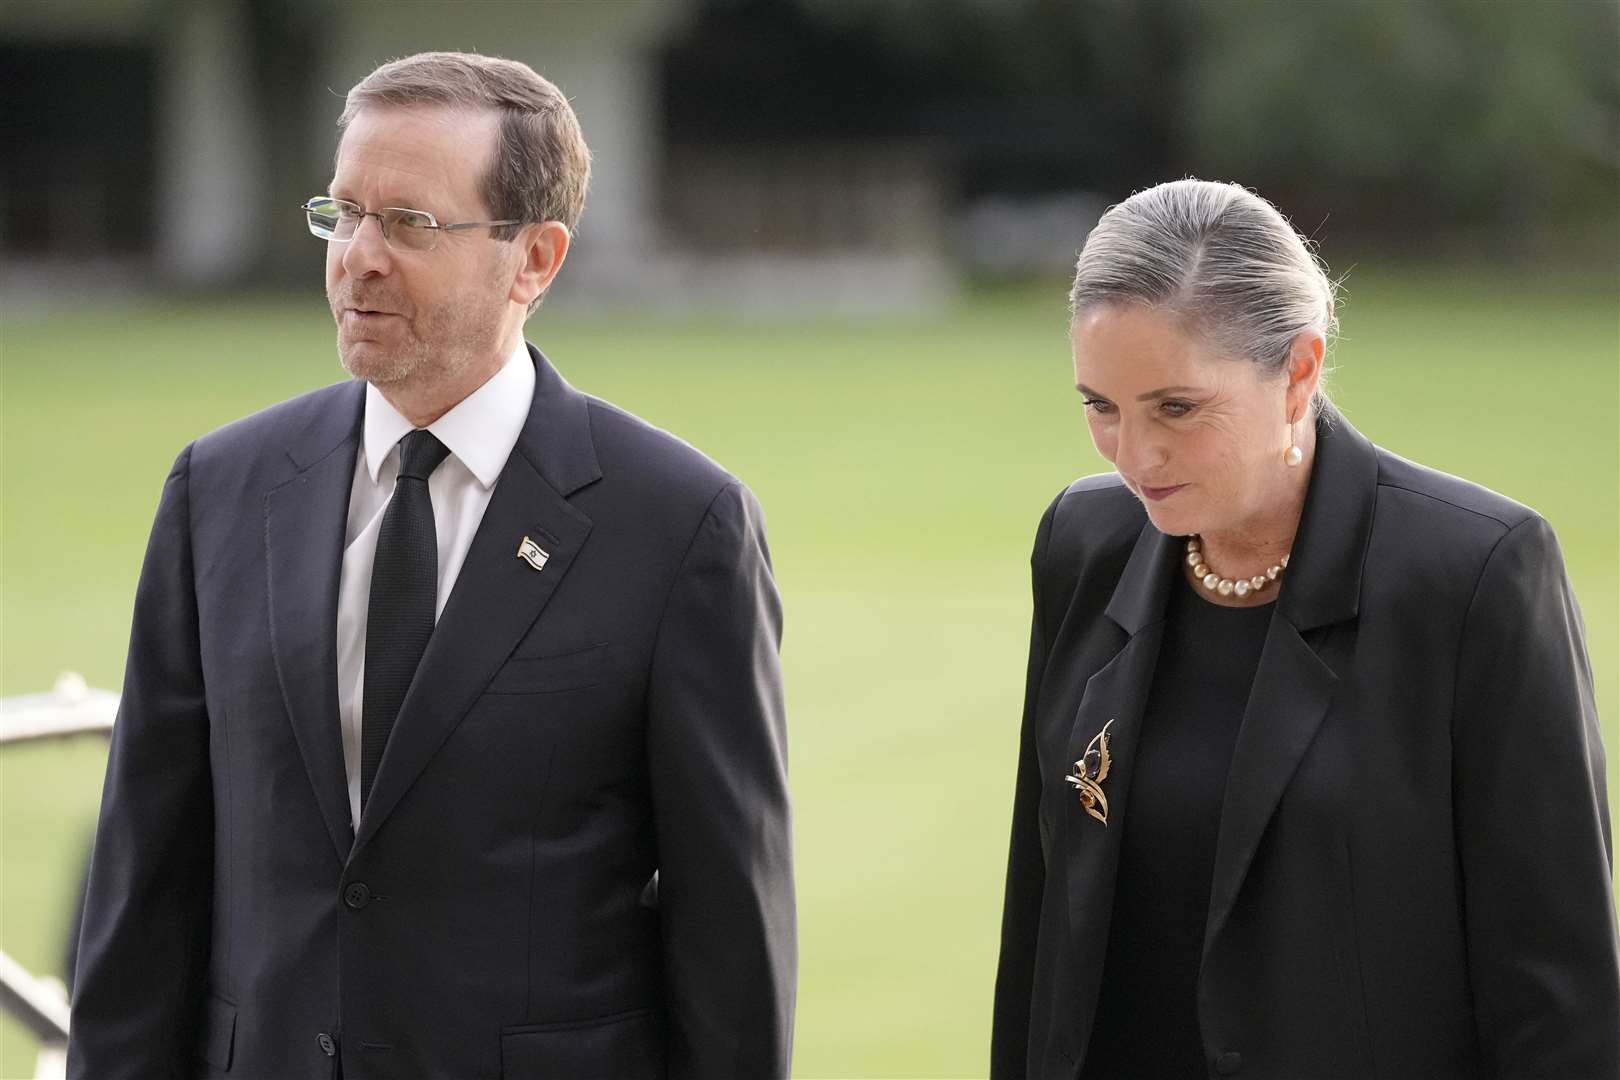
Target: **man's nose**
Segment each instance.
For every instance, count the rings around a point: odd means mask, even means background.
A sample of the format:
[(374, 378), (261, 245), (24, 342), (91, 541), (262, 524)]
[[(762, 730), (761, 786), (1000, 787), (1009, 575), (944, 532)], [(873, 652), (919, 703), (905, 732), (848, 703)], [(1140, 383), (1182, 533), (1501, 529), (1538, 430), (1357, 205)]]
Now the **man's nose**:
[(391, 253), (382, 234), (380, 219), (368, 216), (361, 219), (342, 256), (342, 265), (349, 276), (356, 277), (386, 273), (391, 265)]

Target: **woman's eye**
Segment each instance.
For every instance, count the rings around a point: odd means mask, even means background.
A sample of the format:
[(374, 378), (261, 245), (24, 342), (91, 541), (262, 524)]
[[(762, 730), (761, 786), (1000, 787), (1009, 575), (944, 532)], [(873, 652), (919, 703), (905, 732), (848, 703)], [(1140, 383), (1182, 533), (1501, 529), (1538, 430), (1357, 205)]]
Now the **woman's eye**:
[(1111, 403), (1103, 399), (1093, 398), (1083, 398), (1083, 404), (1088, 410), (1099, 414), (1106, 414), (1112, 411), (1112, 407)]
[(1173, 418), (1187, 416), (1195, 407), (1189, 402), (1171, 400), (1161, 403), (1161, 410), (1167, 415)]

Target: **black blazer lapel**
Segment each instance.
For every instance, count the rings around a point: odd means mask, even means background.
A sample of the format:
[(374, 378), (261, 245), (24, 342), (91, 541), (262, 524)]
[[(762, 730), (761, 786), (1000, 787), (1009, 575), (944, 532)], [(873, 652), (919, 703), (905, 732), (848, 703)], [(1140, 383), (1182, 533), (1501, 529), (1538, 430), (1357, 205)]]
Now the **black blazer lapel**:
[(1206, 952), (1230, 912), (1266, 826), (1294, 770), (1305, 753), (1327, 711), (1337, 679), (1290, 623), (1274, 612), (1230, 765), (1219, 827), (1204, 948)]
[(287, 712), (318, 804), (340, 862), (347, 859), (353, 842), (340, 728), (336, 652), (337, 603), (347, 515), (363, 414), (363, 383), (355, 382), (340, 387), (287, 449), (299, 473), (264, 496), (269, 631), (272, 653)]
[[(590, 533), (591, 521), (565, 497), (601, 477), (590, 436), (587, 399), (567, 385), (543, 357), (530, 346), (537, 369), (535, 396), (526, 425), (502, 472), (389, 739), (359, 825), (357, 847), (373, 835), (466, 713), (551, 598)], [(518, 555), (526, 536), (547, 553), (540, 571)]]
[(1204, 950), (1206, 954), (1229, 916), (1266, 827), (1286, 787), (1328, 711), (1339, 679), (1319, 654), (1320, 629), (1355, 618), (1378, 481), (1375, 449), (1331, 407), (1318, 422), (1318, 440), (1312, 480), (1287, 575), (1283, 580), (1229, 770), (1217, 843)]
[[(1088, 679), (1074, 721), (1064, 764), (1071, 770), (1106, 726), (1111, 760), (1107, 777), (1100, 785), (1107, 799), (1107, 825), (1086, 812), (1075, 789), (1067, 785), (1059, 818), (1060, 848), (1066, 855), (1070, 930), (1080, 1015), (1063, 1021), (1067, 1025), (1079, 1020), (1076, 1054), (1083, 1056), (1093, 1020), (1108, 941), (1120, 847), (1141, 723), (1162, 641), (1164, 612), (1179, 560), (1178, 542), (1146, 523), (1142, 529), (1106, 612), (1128, 637), (1116, 655)], [(1061, 777), (1047, 777), (1047, 783), (1064, 783)]]

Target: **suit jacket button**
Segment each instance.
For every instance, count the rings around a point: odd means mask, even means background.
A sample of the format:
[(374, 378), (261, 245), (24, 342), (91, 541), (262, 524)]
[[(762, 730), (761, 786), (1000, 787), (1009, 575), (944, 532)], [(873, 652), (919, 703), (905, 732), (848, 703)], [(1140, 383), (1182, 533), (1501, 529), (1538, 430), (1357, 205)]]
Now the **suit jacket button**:
[(1227, 1051), (1220, 1054), (1216, 1060), (1215, 1064), (1217, 1072), (1223, 1076), (1231, 1076), (1240, 1071), (1242, 1064), (1242, 1055), (1235, 1051)]
[(318, 1033), (317, 1041), (320, 1048), (325, 1055), (329, 1057), (335, 1056), (336, 1052), (336, 1045), (331, 1035), (325, 1032)]
[(348, 885), (343, 892), (343, 902), (350, 908), (356, 910), (362, 909), (368, 905), (372, 897), (371, 890), (363, 883), (355, 882)]

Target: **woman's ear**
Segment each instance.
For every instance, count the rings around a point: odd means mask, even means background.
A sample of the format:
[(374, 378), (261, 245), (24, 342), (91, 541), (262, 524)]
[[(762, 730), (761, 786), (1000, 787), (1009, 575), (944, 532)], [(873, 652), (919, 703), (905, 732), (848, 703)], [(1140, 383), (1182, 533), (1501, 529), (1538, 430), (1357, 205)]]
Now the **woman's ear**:
[(1310, 330), (1298, 334), (1292, 343), (1286, 369), (1288, 383), (1286, 391), (1286, 405), (1289, 422), (1293, 423), (1307, 416), (1310, 403), (1319, 385), (1323, 373), (1326, 345), (1325, 337), (1318, 331)]

